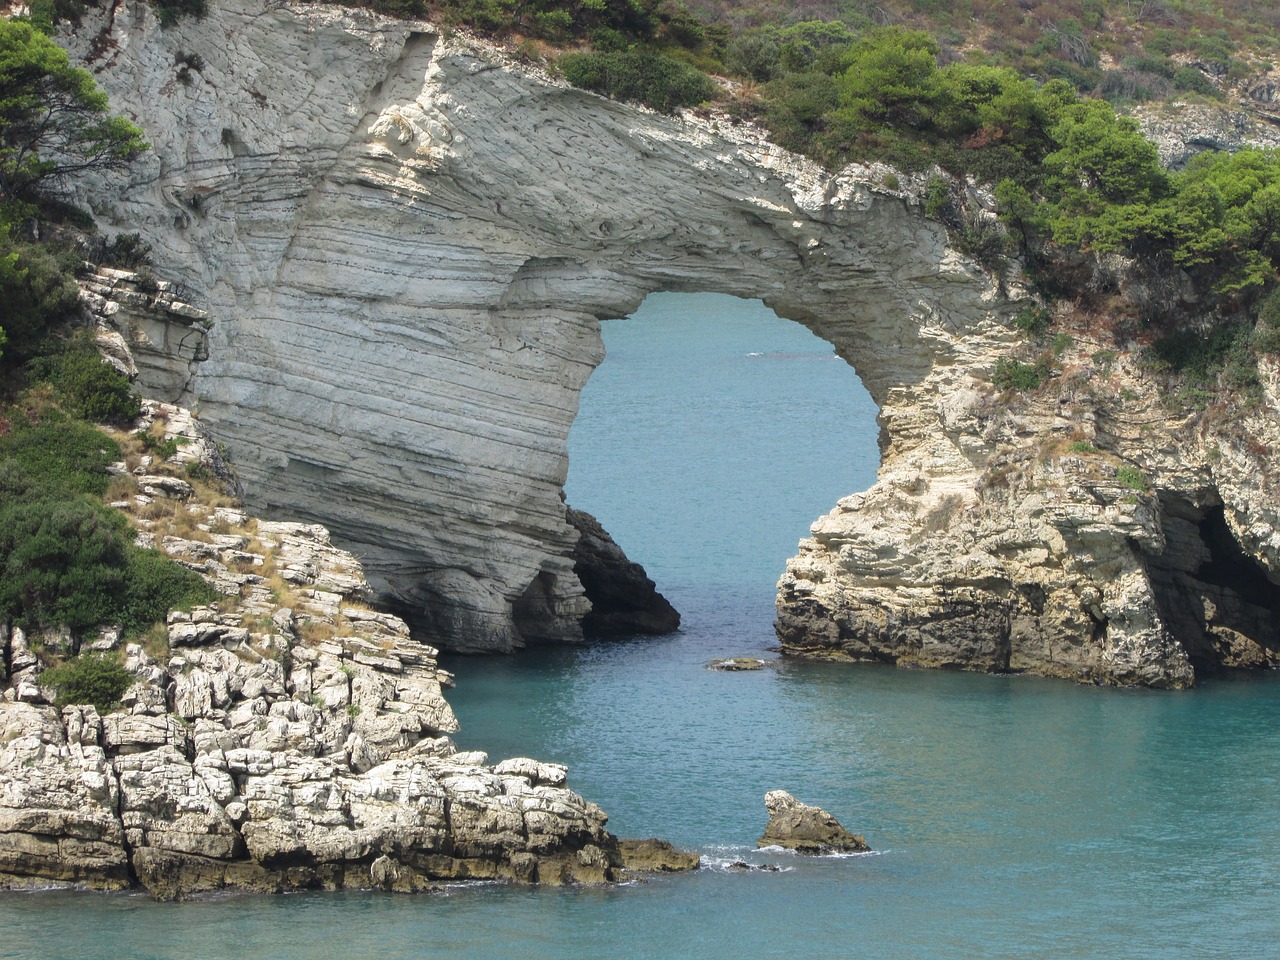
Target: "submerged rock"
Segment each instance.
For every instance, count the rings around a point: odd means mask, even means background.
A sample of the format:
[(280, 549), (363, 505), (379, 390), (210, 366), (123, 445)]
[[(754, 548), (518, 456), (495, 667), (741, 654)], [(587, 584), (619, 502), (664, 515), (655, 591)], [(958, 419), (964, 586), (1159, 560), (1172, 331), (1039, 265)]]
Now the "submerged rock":
[(780, 872), (781, 868), (775, 865), (769, 864), (752, 864), (742, 860), (734, 860), (725, 866), (726, 871), (745, 872), (769, 872), (773, 873)]
[(821, 808), (802, 803), (786, 791), (776, 790), (765, 794), (765, 805), (770, 817), (764, 833), (758, 841), (759, 847), (777, 846), (808, 854), (822, 854), (836, 852), (867, 852), (871, 849), (862, 836), (851, 833), (843, 827), (835, 817)]
[(728, 658), (717, 658), (709, 661), (707, 665), (708, 669), (727, 672), (753, 671), (763, 669), (769, 662), (761, 658), (749, 657), (730, 657)]
[(700, 856), (677, 849), (669, 842), (653, 838), (639, 840), (633, 839), (618, 840), (618, 848), (622, 864), (625, 869), (636, 872), (677, 872), (698, 869), (700, 865)]

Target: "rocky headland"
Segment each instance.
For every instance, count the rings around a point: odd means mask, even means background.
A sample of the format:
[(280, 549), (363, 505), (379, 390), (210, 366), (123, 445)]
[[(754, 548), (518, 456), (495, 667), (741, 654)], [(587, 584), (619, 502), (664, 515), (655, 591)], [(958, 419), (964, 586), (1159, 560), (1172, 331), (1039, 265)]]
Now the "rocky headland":
[[(1277, 437), (1278, 370), (1268, 361), (1250, 403), (1172, 404), (1141, 358), (1143, 304), (1202, 309), (1175, 270), (1152, 275), (1117, 257), (1081, 263), (1081, 289), (1104, 290), (1138, 319), (1117, 328), (1067, 300), (1056, 315), (1051, 376), (1034, 391), (1011, 391), (993, 382), (1000, 361), (1044, 353), (1014, 322), (1033, 302), (1015, 265), (998, 274), (964, 253), (922, 203), (926, 180), (870, 165), (828, 173), (725, 117), (663, 116), (575, 90), (465, 35), (324, 5), (225, 0), (206, 16), (162, 31), (148, 7), (127, 1), (91, 10), (68, 44), (155, 147), (125, 180), (86, 182), (82, 197), (107, 229), (139, 230), (154, 247), (157, 269), (208, 315), (198, 337), (180, 325), (134, 349), (146, 392), (198, 410), (233, 455), (253, 510), (321, 523), (364, 558), (370, 582), (433, 645), (505, 652), (533, 640), (578, 640), (592, 602), (574, 562), (581, 537), (562, 504), (567, 435), (583, 383), (602, 356), (597, 320), (628, 315), (652, 290), (715, 291), (756, 298), (827, 339), (858, 372), (879, 407), (882, 461), (877, 483), (818, 521), (779, 582), (778, 631), (787, 654), (1051, 675), (1102, 683), (1187, 687), (1202, 668), (1274, 666), (1280, 565), (1276, 496), (1267, 470)], [(991, 200), (971, 184), (952, 185), (968, 206), (991, 221)], [(1221, 137), (1180, 132), (1183, 154)]]
[[(555, 885), (616, 882), (633, 866), (640, 870), (691, 869), (698, 859), (657, 841), (621, 842), (606, 830), (606, 813), (568, 788), (566, 767), (522, 757), (491, 764), (483, 753), (458, 751), (448, 737), (458, 724), (442, 690), (452, 678), (437, 666), (435, 649), (413, 639), (404, 620), (370, 606), (373, 592), (358, 561), (317, 524), (258, 520), (235, 505), (229, 467), (199, 422), (182, 408), (147, 400), (136, 430), (152, 439), (151, 454), (134, 450), (115, 467), (114, 506), (127, 514), (139, 540), (198, 572), (217, 592), (214, 604), (171, 613), (164, 627), (126, 644), (114, 628), (78, 639), (59, 629), (30, 634), (17, 627), (0, 629), (0, 885), (15, 888), (68, 884), (106, 890), (141, 886), (158, 898), (173, 899), (207, 891), (369, 888), (417, 892), (449, 879), (496, 879)], [(116, 652), (128, 675), (128, 688), (105, 716), (92, 705), (63, 705), (42, 667), (76, 652)], [(115, 316), (138, 292), (136, 276), (108, 270), (86, 282), (86, 298), (99, 317)], [(163, 288), (134, 310), (201, 320)], [(112, 362), (130, 370), (133, 357), (117, 335), (102, 326), (98, 338)]]

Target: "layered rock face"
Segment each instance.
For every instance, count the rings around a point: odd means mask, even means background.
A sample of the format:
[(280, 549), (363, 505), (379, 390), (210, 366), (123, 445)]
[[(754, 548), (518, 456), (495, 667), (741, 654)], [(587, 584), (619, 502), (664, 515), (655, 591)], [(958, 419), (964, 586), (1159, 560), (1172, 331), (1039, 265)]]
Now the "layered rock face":
[[(123, 652), (132, 682), (117, 709), (102, 717), (93, 706), (55, 706), (24, 631), (1, 629), (3, 697), (0, 701), (0, 885), (15, 887), (70, 883), (106, 890), (140, 885), (162, 899), (225, 888), (259, 891), (351, 887), (418, 891), (441, 879), (494, 878), (554, 884), (610, 881), (619, 877), (626, 855), (605, 828), (606, 814), (567, 788), (565, 767), (518, 757), (491, 766), (483, 753), (457, 751), (446, 735), (458, 726), (440, 686), (450, 678), (436, 667), (435, 649), (411, 640), (403, 620), (364, 605), (371, 591), (354, 556), (333, 547), (323, 526), (253, 520), (237, 510), (199, 503), (181, 477), (152, 473), (140, 464), (137, 495), (118, 505), (134, 514), (141, 538), (202, 573), (224, 597), (215, 606), (170, 614), (165, 639), (151, 651), (132, 643)], [(185, 411), (151, 404), (150, 415), (164, 417), (167, 435), (184, 439), (179, 462), (216, 466), (216, 451)], [(148, 518), (161, 503), (191, 518), (191, 533), (178, 537)], [(108, 650), (119, 642), (113, 630), (93, 645)], [(40, 638), (47, 652), (67, 638), (52, 635)]]
[[(138, 357), (144, 382), (194, 404), (232, 451), (252, 505), (322, 522), (365, 559), (372, 581), (432, 642), (464, 650), (508, 650), (530, 639), (578, 638), (588, 608), (560, 495), (567, 467), (565, 441), (582, 385), (602, 355), (596, 320), (627, 315), (653, 290), (716, 291), (757, 298), (824, 337), (856, 368), (880, 408), (882, 466), (877, 484), (820, 520), (779, 584), (779, 634), (788, 653), (989, 670), (1021, 670), (1102, 682), (1186, 686), (1199, 665), (1274, 663), (1280, 540), (1266, 463), (1278, 428), (1270, 373), (1262, 402), (1227, 419), (1172, 418), (1125, 345), (1080, 334), (1060, 355), (1064, 373), (1032, 398), (1003, 397), (991, 382), (996, 362), (1026, 349), (1010, 322), (1022, 293), (1015, 276), (998, 279), (948, 246), (946, 231), (921, 213), (922, 180), (859, 166), (829, 175), (725, 120), (663, 117), (566, 88), (463, 39), (356, 11), (225, 0), (208, 17), (161, 32), (147, 7), (126, 3), (90, 13), (71, 43), (119, 108), (141, 122), (155, 148), (126, 183), (86, 183), (84, 195), (104, 224), (141, 231), (157, 250), (157, 270), (208, 313), (207, 359), (180, 385), (169, 349)], [(1183, 288), (1119, 272), (1115, 280), (1133, 303), (1186, 295)]]

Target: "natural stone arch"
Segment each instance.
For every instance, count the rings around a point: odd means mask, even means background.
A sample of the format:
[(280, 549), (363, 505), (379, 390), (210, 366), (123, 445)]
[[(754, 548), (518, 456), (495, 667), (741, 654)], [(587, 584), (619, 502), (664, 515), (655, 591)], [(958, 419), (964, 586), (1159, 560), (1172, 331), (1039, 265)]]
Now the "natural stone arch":
[[(176, 384), (229, 446), (254, 508), (321, 520), (364, 557), (372, 579), (442, 645), (507, 650), (521, 642), (512, 604), (533, 603), (539, 631), (574, 639), (586, 605), (569, 560), (576, 538), (560, 498), (567, 465), (565, 443), (582, 385), (601, 357), (597, 320), (628, 315), (653, 290), (722, 292), (757, 299), (822, 336), (854, 367), (879, 406), (884, 464), (876, 487), (823, 518), (782, 582), (783, 638), (798, 652), (829, 644), (842, 655), (994, 669), (1025, 669), (1120, 682), (1187, 683), (1188, 658), (1161, 620), (1143, 556), (1164, 549), (1159, 520), (1136, 516), (1106, 487), (1101, 509), (1068, 482), (1051, 510), (1038, 509), (1033, 489), (1014, 486), (1006, 509), (982, 487), (1023, 429), (991, 406), (990, 367), (1015, 344), (1007, 286), (948, 246), (945, 230), (920, 211), (921, 181), (869, 167), (829, 174), (732, 124), (660, 116), (557, 85), (474, 45), (361, 11), (225, 0), (209, 16), (162, 33), (143, 4), (91, 11), (74, 41), (117, 106), (136, 116), (156, 148), (126, 184), (87, 184), (84, 194), (104, 223), (142, 231), (155, 248), (159, 273), (179, 280), (215, 321), (203, 364), (139, 349), (147, 385)], [(1199, 502), (1221, 495), (1231, 530), (1275, 576), (1280, 545), (1252, 531), (1275, 517), (1241, 482), (1184, 446), (1163, 468)], [(198, 54), (204, 64), (187, 85), (174, 80), (175, 53)], [(1053, 436), (1059, 411), (1034, 408), (1026, 430)]]
[[(565, 441), (582, 385), (602, 356), (596, 319), (629, 315), (652, 290), (704, 290), (757, 298), (835, 344), (891, 418), (906, 395), (929, 390), (930, 371), (953, 351), (953, 331), (1003, 338), (990, 278), (948, 250), (945, 232), (903, 196), (874, 186), (872, 170), (836, 178), (745, 133), (722, 139), (708, 125), (653, 115), (496, 66), (464, 46), (357, 12), (316, 9), (257, 11), (253, 4), (231, 1), (206, 20), (161, 33), (139, 7), (119, 8), (111, 28), (127, 40), (100, 69), (103, 86), (142, 120), (156, 148), (122, 202), (98, 210), (106, 220), (143, 227), (164, 276), (178, 276), (215, 318), (208, 353), (189, 387), (203, 417), (229, 445), (253, 507), (314, 517), (363, 554), (374, 581), (402, 603), (443, 643), (505, 650), (519, 643), (510, 608), (535, 582), (571, 638), (586, 607), (567, 559), (576, 538), (559, 500), (566, 469)], [(192, 87), (172, 83), (166, 68), (178, 46), (202, 56), (204, 66)], [(317, 83), (308, 63), (317, 56), (351, 65)]]

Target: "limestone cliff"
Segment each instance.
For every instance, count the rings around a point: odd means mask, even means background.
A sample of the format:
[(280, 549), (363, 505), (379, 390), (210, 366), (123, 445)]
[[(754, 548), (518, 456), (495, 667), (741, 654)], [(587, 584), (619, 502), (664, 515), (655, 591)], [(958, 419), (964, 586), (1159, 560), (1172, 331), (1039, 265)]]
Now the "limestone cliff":
[[(198, 407), (233, 452), (252, 505), (322, 522), (364, 558), (372, 579), (432, 641), (459, 649), (510, 650), (531, 636), (577, 638), (588, 605), (572, 562), (577, 539), (561, 503), (567, 436), (582, 385), (601, 356), (597, 319), (628, 315), (650, 290), (703, 290), (758, 298), (827, 339), (857, 370), (880, 408), (882, 466), (877, 484), (819, 521), (780, 583), (779, 631), (788, 652), (993, 670), (1022, 670), (1105, 682), (1187, 685), (1197, 663), (1271, 664), (1275, 656), (1276, 502), (1264, 469), (1277, 426), (1273, 376), (1262, 402), (1230, 418), (1171, 417), (1126, 343), (1090, 342), (1086, 324), (1062, 357), (1063, 373), (1035, 397), (1001, 397), (991, 382), (996, 361), (1025, 349), (1010, 321), (1021, 295), (1016, 276), (997, 278), (950, 247), (945, 229), (921, 213), (921, 180), (858, 166), (830, 175), (726, 120), (663, 117), (567, 88), (477, 44), (432, 28), (324, 6), (218, 0), (208, 18), (161, 31), (146, 6), (123, 2), (90, 14), (70, 43), (119, 107), (141, 123), (156, 148), (125, 182), (85, 184), (84, 196), (104, 225), (141, 230), (157, 250), (158, 269), (208, 312), (207, 358), (184, 380), (169, 349), (139, 357), (144, 384)], [(1123, 272), (1114, 279), (1133, 303), (1183, 292)]]

